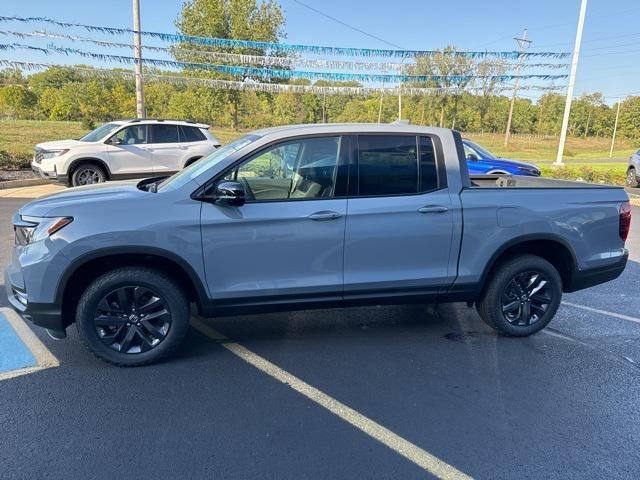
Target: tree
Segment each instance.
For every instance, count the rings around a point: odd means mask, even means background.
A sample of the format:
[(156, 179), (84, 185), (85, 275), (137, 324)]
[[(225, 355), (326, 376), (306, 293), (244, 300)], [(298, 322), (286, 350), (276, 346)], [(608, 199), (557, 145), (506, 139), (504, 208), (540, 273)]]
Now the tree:
[(21, 118), (30, 114), (37, 102), (37, 96), (23, 85), (8, 85), (0, 88), (0, 114), (13, 119)]
[(477, 102), (477, 108), (479, 116), (479, 123), (480, 131), (484, 132), (485, 124), (485, 118), (490, 108), (499, 82), (497, 77), (506, 73), (509, 67), (506, 61), (499, 59), (487, 59), (478, 64), (476, 70), (477, 75), (481, 77), (478, 80), (480, 91), (480, 95)]
[[(255, 0), (187, 0), (184, 4), (176, 24), (182, 34), (206, 37), (272, 42), (277, 42), (284, 37), (283, 27), (285, 22), (281, 7), (273, 0), (266, 0), (259, 3)], [(232, 124), (236, 130), (239, 126), (242, 92), (231, 90), (226, 94), (231, 105)], [(233, 49), (234, 53), (262, 55), (265, 51), (258, 49)], [(229, 76), (210, 72), (209, 76), (221, 78), (234, 78)], [(184, 60), (193, 60), (189, 55), (181, 54), (178, 58)], [(205, 46), (197, 46), (197, 50), (206, 50)]]

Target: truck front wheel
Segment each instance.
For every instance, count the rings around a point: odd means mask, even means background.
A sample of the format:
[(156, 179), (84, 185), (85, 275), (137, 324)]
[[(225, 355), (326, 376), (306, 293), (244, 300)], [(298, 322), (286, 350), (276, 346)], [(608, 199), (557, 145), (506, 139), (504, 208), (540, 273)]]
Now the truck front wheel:
[(527, 336), (539, 331), (547, 325), (555, 315), (560, 304), (562, 293), (562, 281), (560, 275), (554, 266), (544, 259), (534, 255), (525, 254), (510, 257), (501, 262), (493, 272), (477, 306), (478, 312), (484, 322), (504, 336)]
[(126, 267), (113, 270), (102, 275), (92, 282), (82, 294), (76, 310), (76, 322), (79, 335), (84, 344), (97, 356), (110, 363), (122, 366), (134, 366), (152, 363), (169, 354), (181, 343), (188, 329), (190, 313), (189, 302), (180, 288), (171, 278), (159, 271), (142, 267)]

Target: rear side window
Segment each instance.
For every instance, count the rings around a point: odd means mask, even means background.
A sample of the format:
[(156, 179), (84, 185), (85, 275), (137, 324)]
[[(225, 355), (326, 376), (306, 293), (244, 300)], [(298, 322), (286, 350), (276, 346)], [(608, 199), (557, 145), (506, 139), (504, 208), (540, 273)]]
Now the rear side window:
[(436, 159), (433, 142), (430, 137), (420, 137), (420, 147), (419, 151), (420, 163), (420, 192), (427, 192), (435, 190), (439, 188)]
[(204, 134), (198, 127), (179, 126), (180, 142), (193, 142), (207, 140)]
[(418, 155), (417, 140), (415, 136), (390, 135), (360, 135), (358, 139), (358, 195), (363, 196), (377, 196), (407, 194), (418, 193)]
[(152, 143), (179, 143), (178, 126), (176, 125), (151, 124), (150, 126), (152, 131), (151, 139), (152, 137)]

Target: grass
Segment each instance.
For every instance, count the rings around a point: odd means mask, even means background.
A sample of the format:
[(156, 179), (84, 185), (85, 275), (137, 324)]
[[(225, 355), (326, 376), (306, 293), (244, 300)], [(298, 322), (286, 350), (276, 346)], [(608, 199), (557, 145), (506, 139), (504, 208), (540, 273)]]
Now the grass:
[[(615, 161), (608, 160), (610, 140), (601, 138), (567, 138), (565, 161), (568, 167), (559, 169), (550, 165), (556, 154), (558, 140), (554, 138), (539, 138), (516, 135), (512, 137), (508, 149), (503, 146), (504, 136), (500, 134), (468, 134), (468, 138), (479, 143), (496, 154), (509, 158), (535, 161), (540, 164), (543, 175), (558, 178), (576, 179), (580, 178), (591, 181), (610, 183), (623, 183), (626, 169), (626, 160), (635, 150), (633, 145), (623, 140), (617, 141), (614, 153)], [(29, 163), (35, 144), (46, 141), (80, 137), (88, 132), (77, 122), (20, 120), (0, 120), (0, 168), (10, 168)], [(230, 129), (212, 127), (211, 132), (225, 144), (245, 134)]]

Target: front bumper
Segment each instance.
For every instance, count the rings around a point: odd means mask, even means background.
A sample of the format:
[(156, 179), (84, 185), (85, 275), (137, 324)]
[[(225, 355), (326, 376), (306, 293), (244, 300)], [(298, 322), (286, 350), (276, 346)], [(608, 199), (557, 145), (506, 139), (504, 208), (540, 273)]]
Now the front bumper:
[(59, 175), (55, 172), (50, 172), (44, 171), (37, 163), (33, 162), (31, 164), (31, 168), (34, 174), (39, 177), (48, 181), (66, 184), (67, 182), (67, 175)]
[(60, 306), (55, 304), (33, 303), (28, 301), (28, 293), (24, 290), (12, 284), (8, 270), (5, 273), (5, 287), (9, 303), (12, 308), (26, 320), (40, 327), (47, 329), (55, 338), (63, 338), (66, 336), (65, 329), (62, 319)]

